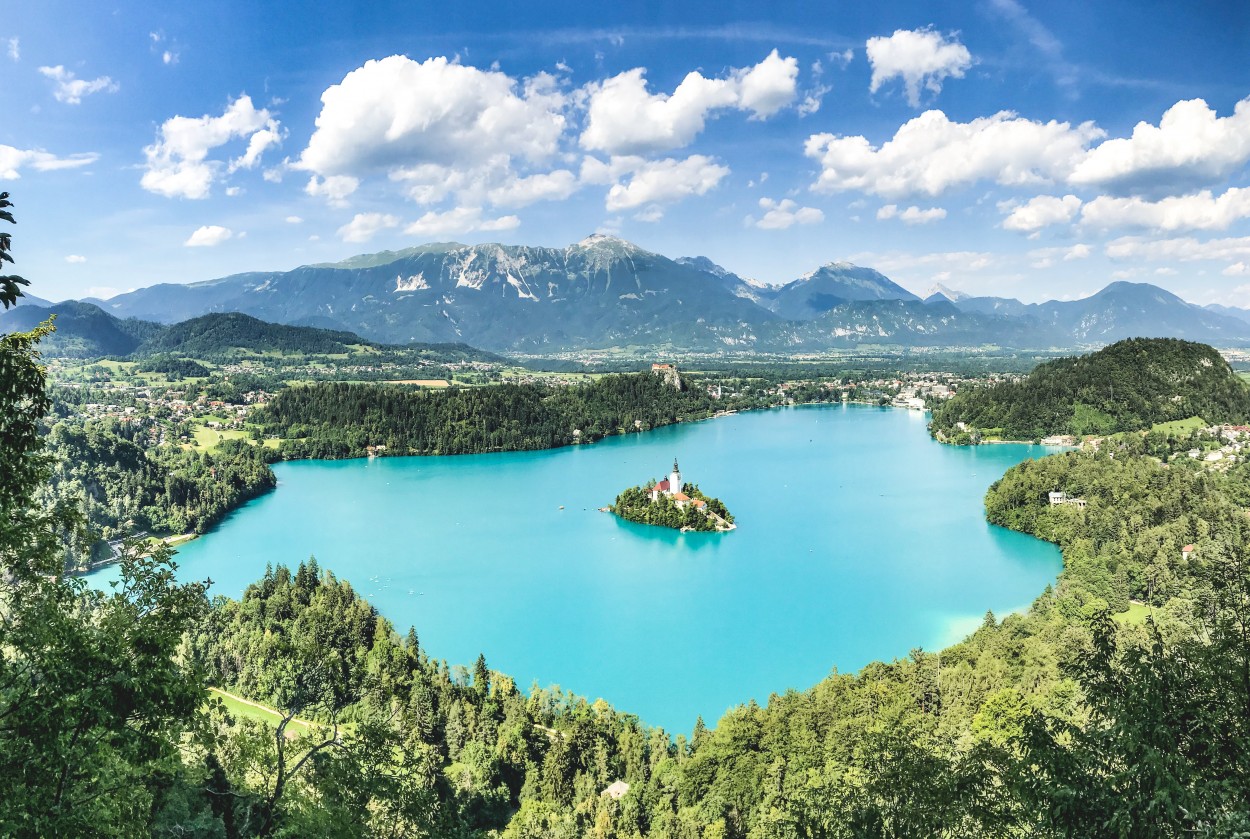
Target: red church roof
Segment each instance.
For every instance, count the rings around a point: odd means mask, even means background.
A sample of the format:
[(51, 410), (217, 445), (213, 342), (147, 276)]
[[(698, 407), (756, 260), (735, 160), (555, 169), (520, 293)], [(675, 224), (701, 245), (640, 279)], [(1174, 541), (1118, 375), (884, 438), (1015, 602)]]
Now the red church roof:
[(661, 492), (668, 492), (670, 488), (670, 481), (666, 479), (661, 481), (656, 485), (656, 489)]

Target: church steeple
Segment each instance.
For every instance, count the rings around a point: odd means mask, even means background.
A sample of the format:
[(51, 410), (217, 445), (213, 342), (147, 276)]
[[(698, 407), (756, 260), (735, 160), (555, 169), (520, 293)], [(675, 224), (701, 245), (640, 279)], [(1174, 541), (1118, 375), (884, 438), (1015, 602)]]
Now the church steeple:
[(669, 478), (669, 491), (674, 494), (682, 492), (683, 486), (681, 475), (677, 461), (675, 457), (672, 472)]

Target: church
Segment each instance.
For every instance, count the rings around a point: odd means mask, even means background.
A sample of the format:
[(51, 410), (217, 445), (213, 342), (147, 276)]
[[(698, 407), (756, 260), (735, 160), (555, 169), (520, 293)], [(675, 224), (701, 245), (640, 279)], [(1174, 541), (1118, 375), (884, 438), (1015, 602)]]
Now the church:
[(706, 502), (701, 499), (693, 499), (683, 492), (684, 486), (677, 460), (675, 458), (671, 473), (667, 478), (659, 481), (651, 488), (650, 497), (652, 502), (658, 501), (661, 495), (669, 496), (679, 509), (691, 504), (697, 509), (706, 507)]

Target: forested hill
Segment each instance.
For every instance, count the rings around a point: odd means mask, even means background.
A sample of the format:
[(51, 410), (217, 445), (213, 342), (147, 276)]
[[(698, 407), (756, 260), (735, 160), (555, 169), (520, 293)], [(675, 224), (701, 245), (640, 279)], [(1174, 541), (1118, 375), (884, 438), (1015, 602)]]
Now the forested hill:
[(350, 332), (269, 323), (241, 313), (214, 313), (191, 319), (168, 327), (145, 342), (136, 354), (177, 353), (193, 356), (213, 356), (232, 349), (241, 348), (256, 352), (274, 351), (287, 353), (324, 354), (347, 353), (351, 346), (369, 343)]
[(983, 435), (1015, 440), (1033, 440), (1056, 434), (1103, 434), (1147, 429), (1157, 423), (1199, 416), (1212, 423), (1244, 423), (1250, 419), (1250, 390), (1213, 347), (1177, 339), (1131, 339), (1122, 341), (1086, 356), (1059, 359), (1041, 364), (1022, 381), (962, 391), (934, 410), (931, 427), (935, 437), (959, 443), (974, 442)]
[(370, 447), (385, 446), (385, 454), (462, 454), (494, 451), (546, 449), (706, 417), (727, 406), (699, 390), (677, 389), (650, 374), (609, 375), (585, 385), (553, 388), (542, 384), (520, 384), (433, 392), (386, 386), (322, 383), (285, 390), (252, 417), (270, 435), (283, 437), (282, 452), (287, 457), (335, 458), (364, 456)]

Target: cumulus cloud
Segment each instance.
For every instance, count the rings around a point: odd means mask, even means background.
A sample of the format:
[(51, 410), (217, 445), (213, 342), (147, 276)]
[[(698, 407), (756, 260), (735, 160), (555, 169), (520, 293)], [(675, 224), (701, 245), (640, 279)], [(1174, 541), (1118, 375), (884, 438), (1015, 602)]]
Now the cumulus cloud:
[(20, 42), (18, 37), (10, 37), (7, 42), (7, 53), (9, 58), (15, 62), (20, 61)]
[(946, 209), (938, 207), (923, 209), (917, 206), (910, 206), (900, 211), (896, 204), (888, 204), (880, 208), (875, 216), (879, 220), (897, 219), (909, 225), (925, 224), (945, 218), (947, 214)]
[(1250, 161), (1250, 102), (1250, 98), (1238, 102), (1232, 115), (1222, 118), (1201, 99), (1177, 102), (1164, 113), (1158, 126), (1143, 122), (1136, 124), (1131, 137), (1110, 139), (1090, 151), (1071, 173), (1070, 182), (1075, 185), (1105, 189), (1118, 194), (1174, 194), (1213, 184), (1238, 171)]
[(1192, 237), (1163, 238), (1136, 236), (1124, 236), (1109, 242), (1104, 249), (1107, 256), (1115, 260), (1172, 261), (1232, 261), (1250, 258), (1250, 237), (1236, 237), (1202, 240)]
[(972, 63), (971, 53), (952, 35), (948, 37), (931, 29), (897, 30), (889, 37), (875, 37), (868, 39), (866, 46), (867, 56), (872, 68), (870, 92), (875, 93), (886, 83), (894, 79), (902, 79), (908, 102), (914, 107), (919, 107), (922, 88), (934, 94), (940, 93), (943, 81), (948, 78), (961, 78)]
[(1104, 229), (1127, 227), (1138, 227), (1167, 232), (1183, 230), (1224, 230), (1237, 221), (1250, 217), (1250, 188), (1234, 188), (1216, 197), (1208, 190), (1189, 195), (1164, 198), (1158, 201), (1148, 201), (1138, 197), (1122, 197), (1100, 196), (1087, 203), (1082, 210), (1082, 222), (1088, 226)]
[(285, 218), (286, 222), (290, 224), (300, 224), (303, 222), (303, 218), (299, 216), (295, 215), (290, 215)]
[(583, 148), (615, 155), (629, 155), (664, 152), (686, 146), (702, 131), (708, 118), (717, 110), (731, 108), (749, 111), (756, 120), (768, 118), (792, 102), (796, 97), (797, 60), (791, 57), (783, 58), (774, 50), (755, 67), (735, 70), (725, 78), (711, 79), (696, 71), (688, 74), (671, 95), (648, 92), (644, 68), (636, 68), (588, 87), (587, 123), (579, 141)]
[(730, 172), (728, 168), (703, 155), (693, 155), (683, 160), (670, 158), (645, 162), (635, 169), (627, 183), (616, 183), (609, 190), (606, 201), (606, 209), (611, 212), (637, 207), (647, 204), (669, 202), (696, 195), (703, 195), (716, 186)]
[(418, 62), (401, 55), (364, 63), (322, 94), (322, 106), (313, 136), (293, 167), (313, 173), (307, 191), (341, 204), (369, 175), (380, 174), (401, 185), (410, 199), (429, 206), (454, 196), (459, 206), (472, 207), (488, 203), (511, 206), (567, 197), (579, 186), (571, 172), (564, 169), (546, 170), (557, 155), (567, 126), (568, 98), (553, 75), (542, 73), (519, 81), (495, 69), (483, 70), (438, 57)]
[[(230, 173), (240, 168), (251, 168), (257, 164), (263, 151), (280, 140), (280, 125), (267, 109), (256, 109), (249, 96), (243, 95), (229, 104), (220, 116), (204, 116), (197, 118), (175, 116), (162, 123), (157, 142), (145, 148), (146, 170), (140, 182), (144, 189), (164, 196), (197, 199), (207, 198), (212, 185), (222, 172)], [(209, 159), (209, 152), (232, 141), (244, 138), (248, 140), (244, 153), (228, 162)]]
[(766, 212), (758, 220), (748, 216), (747, 222), (760, 229), (786, 229), (796, 224), (807, 225), (818, 223), (824, 220), (824, 213), (817, 208), (799, 206), (796, 202), (790, 199), (775, 200), (764, 197), (759, 200), (759, 207)]
[(398, 227), (401, 219), (393, 215), (373, 212), (356, 214), (351, 221), (339, 228), (337, 232), (341, 239), (346, 242), (359, 243), (368, 241), (383, 230)]
[(68, 104), (80, 104), (83, 97), (100, 92), (116, 92), (120, 87), (109, 76), (102, 76), (93, 80), (78, 79), (73, 72), (60, 65), (55, 66), (44, 66), (37, 68), (40, 73), (54, 82), (53, 96), (58, 101)]
[(356, 191), (359, 186), (359, 179), (344, 175), (334, 175), (320, 179), (314, 174), (310, 179), (304, 190), (307, 195), (325, 197), (332, 206), (347, 206), (346, 198)]
[(1069, 247), (1056, 247), (1036, 249), (1029, 252), (1028, 256), (1032, 261), (1031, 266), (1038, 269), (1048, 268), (1054, 265), (1056, 260), (1067, 262), (1088, 258), (1092, 253), (1092, 248), (1087, 244), (1079, 243)]
[(205, 225), (196, 229), (183, 244), (188, 247), (209, 247), (216, 246), (228, 240), (234, 236), (234, 232), (225, 227), (217, 225)]
[(515, 214), (494, 218), (484, 218), (482, 208), (478, 207), (457, 207), (445, 212), (429, 212), (405, 228), (405, 234), (420, 236), (434, 236), (464, 233), (476, 231), (499, 231), (513, 229), (520, 225), (520, 220)]
[(864, 136), (842, 136), (825, 133), (809, 136), (804, 152), (821, 164), (821, 172), (813, 188), (823, 192), (858, 190), (890, 198), (919, 194), (937, 195), (948, 189), (988, 179), (1006, 187), (1041, 184), (1064, 179), (1092, 142), (1104, 133), (1090, 122), (1074, 127), (1066, 122), (1040, 122), (1021, 118), (1008, 111), (962, 123), (951, 121), (941, 110), (930, 110), (902, 124), (892, 139), (875, 148)]
[(0, 178), (7, 180), (15, 180), (20, 178), (20, 170), (26, 166), (39, 171), (52, 171), (82, 167), (96, 162), (99, 158), (98, 153), (82, 153), (61, 157), (45, 151), (36, 149), (24, 150), (8, 145), (0, 144)]
[(1081, 208), (1082, 202), (1077, 196), (1069, 194), (1061, 197), (1046, 195), (1037, 196), (1022, 205), (1014, 207), (1002, 224), (1004, 229), (1020, 232), (1033, 233), (1048, 226), (1071, 221)]
[(399, 55), (369, 61), (324, 91), (315, 131), (296, 166), (323, 176), (383, 171), (419, 163), (458, 164), (481, 162), (499, 154), (539, 161), (553, 156), (565, 126), (565, 99), (552, 76), (542, 73), (520, 84), (502, 72), (467, 67), (437, 56), (421, 63)]
[(85, 256), (75, 254), (71, 254), (64, 257), (65, 262), (72, 264), (78, 264), (85, 263), (87, 260)]
[[(1231, 264), (1222, 270), (1221, 273), (1226, 276), (1241, 276), (1250, 274), (1250, 263), (1243, 261)], [(1242, 287), (1239, 290), (1243, 292), (1250, 291), (1250, 288)]]

